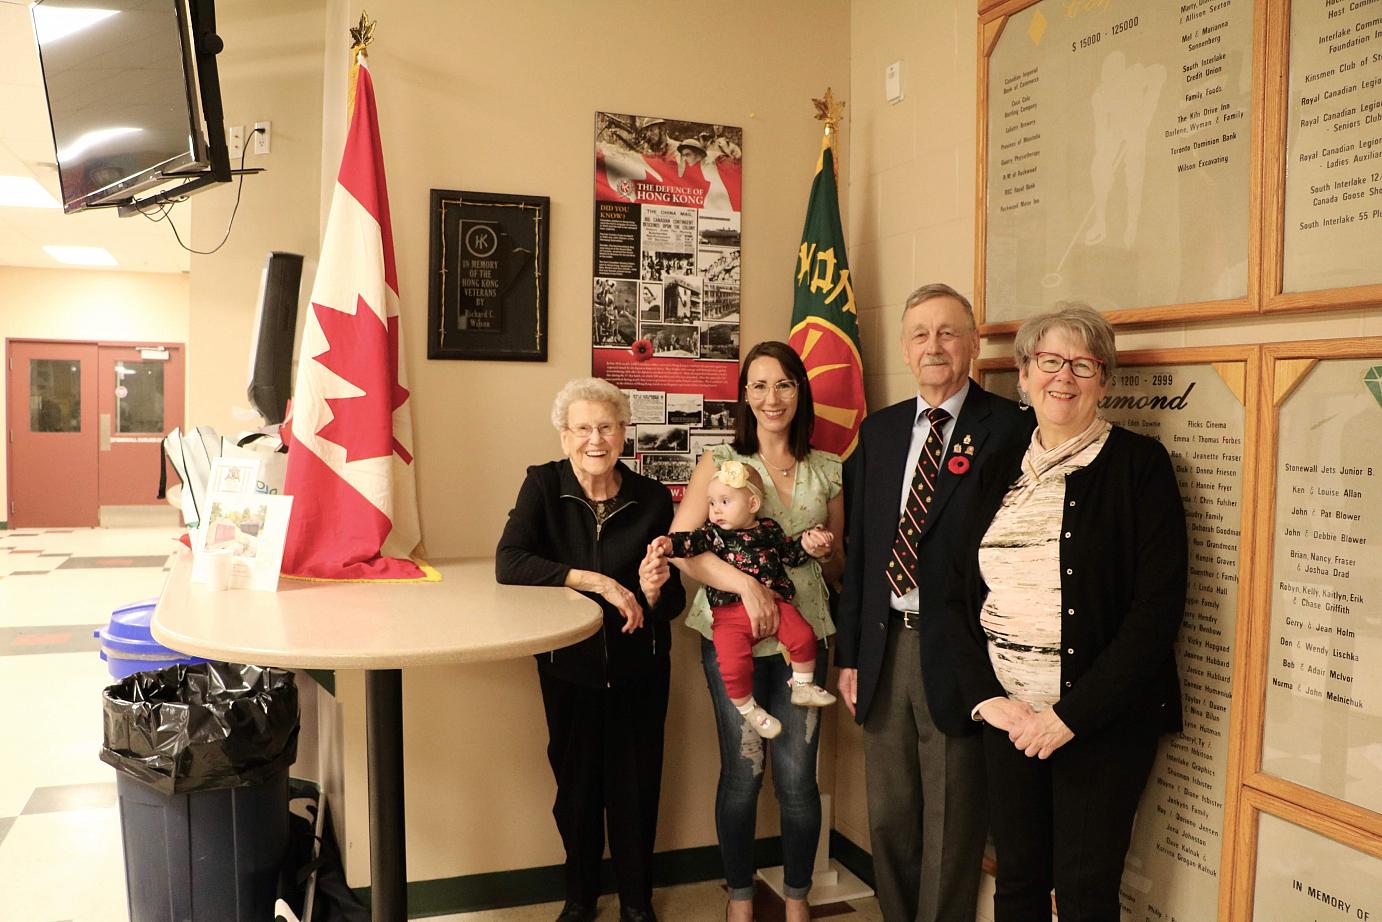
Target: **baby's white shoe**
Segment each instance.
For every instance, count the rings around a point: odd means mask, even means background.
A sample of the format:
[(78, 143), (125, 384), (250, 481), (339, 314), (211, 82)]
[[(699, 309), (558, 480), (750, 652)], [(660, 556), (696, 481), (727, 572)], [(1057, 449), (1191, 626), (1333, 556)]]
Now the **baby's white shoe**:
[(791, 694), (791, 704), (808, 707), (823, 707), (833, 704), (837, 700), (835, 696), (819, 686), (814, 684), (808, 685), (793, 684)]
[(762, 738), (771, 739), (779, 735), (782, 729), (781, 724), (777, 719), (761, 707), (754, 707), (744, 718), (751, 728)]

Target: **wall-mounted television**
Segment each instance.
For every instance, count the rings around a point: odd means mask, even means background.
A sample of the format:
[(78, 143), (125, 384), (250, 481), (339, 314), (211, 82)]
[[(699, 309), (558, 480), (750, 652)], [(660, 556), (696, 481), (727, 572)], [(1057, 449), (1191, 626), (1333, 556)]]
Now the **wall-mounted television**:
[[(230, 178), (215, 58), (222, 45), (215, 33), (214, 0), (54, 0), (38, 0), (31, 9), (50, 114), (64, 210), (69, 213), (100, 206), (122, 206), (122, 213)], [(136, 196), (160, 185), (166, 189), (141, 203)]]

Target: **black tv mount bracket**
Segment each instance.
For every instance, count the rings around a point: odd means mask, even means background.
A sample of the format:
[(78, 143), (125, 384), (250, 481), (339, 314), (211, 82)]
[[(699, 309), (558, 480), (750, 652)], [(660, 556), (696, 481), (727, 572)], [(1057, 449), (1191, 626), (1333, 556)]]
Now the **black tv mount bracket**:
[[(216, 32), (214, 0), (191, 0), (190, 6), (196, 53), (196, 66), (201, 78), (198, 82), (201, 89), (201, 104), (208, 135), (210, 165), (208, 169), (188, 176), (184, 182), (174, 187), (160, 191), (143, 199), (114, 203), (120, 217), (143, 213), (147, 208), (178, 200), (194, 191), (213, 184), (229, 182), (233, 177), (263, 172), (264, 168), (231, 169), (225, 137), (224, 115), (220, 97), (216, 56), (225, 49), (223, 40)], [(205, 89), (208, 85), (216, 87), (216, 91), (210, 94)], [(178, 178), (179, 173), (168, 174), (169, 180)]]

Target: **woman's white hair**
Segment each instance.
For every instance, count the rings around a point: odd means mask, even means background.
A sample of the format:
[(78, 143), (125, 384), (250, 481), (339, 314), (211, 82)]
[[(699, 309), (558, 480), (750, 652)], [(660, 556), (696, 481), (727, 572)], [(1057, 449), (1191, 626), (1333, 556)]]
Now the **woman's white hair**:
[(619, 423), (627, 425), (631, 420), (631, 407), (627, 396), (622, 390), (601, 378), (590, 377), (574, 379), (568, 382), (557, 394), (551, 410), (551, 422), (558, 431), (565, 430), (570, 406), (577, 401), (602, 402), (612, 406)]

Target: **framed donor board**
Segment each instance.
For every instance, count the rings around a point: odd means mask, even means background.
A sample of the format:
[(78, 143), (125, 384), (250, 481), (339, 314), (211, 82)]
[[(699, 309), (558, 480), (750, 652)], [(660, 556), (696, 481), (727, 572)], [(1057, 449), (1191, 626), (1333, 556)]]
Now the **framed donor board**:
[[(1254, 457), (1249, 448), (1256, 439), (1257, 415), (1250, 403), (1260, 391), (1257, 346), (1124, 352), (1099, 412), (1111, 422), (1161, 441), (1172, 457), (1186, 510), (1190, 567), (1187, 606), (1176, 650), (1182, 686), (1184, 732), (1164, 739), (1138, 813), (1122, 884), (1123, 922), (1228, 919), (1219, 909), (1227, 905), (1237, 810), (1239, 755), (1236, 745), (1242, 684), (1237, 663), (1250, 626), (1239, 616), (1245, 602), (1252, 543), (1244, 510), (1254, 493)], [(979, 365), (985, 388), (1016, 398), (1018, 377), (1010, 360), (986, 360)]]
[(430, 252), (428, 322), (428, 359), (547, 360), (547, 263), (550, 198), (544, 197), (432, 189), (430, 201)]
[(1267, 216), (1269, 227), (1265, 265), (1266, 310), (1295, 310), (1366, 305), (1382, 302), (1382, 260), (1377, 259), (1382, 228), (1382, 4), (1347, 0), (1273, 0), (1273, 31), (1269, 45), (1275, 86), (1273, 95), (1285, 99), (1270, 109), (1265, 141)]
[(1264, 86), (1258, 49), (1266, 32), (1266, 0), (1186, 0), (1179, 2), (1084, 2), (1039, 0), (999, 4), (981, 13), (979, 41), (979, 144), (977, 222), (976, 301), (984, 333), (1010, 332), (1026, 318), (1061, 300), (1085, 301), (1118, 324), (1182, 320), (1257, 312), (1259, 280), (1256, 118)]
[(1253, 512), (1257, 565), (1251, 580), (1256, 625), (1241, 657), (1250, 664), (1243, 697), (1243, 778), (1234, 895), (1243, 919), (1375, 919), (1382, 910), (1382, 621), (1377, 604), (1382, 592), (1376, 549), (1382, 533), (1382, 338), (1264, 345), (1260, 412), (1257, 464), (1260, 488)]

